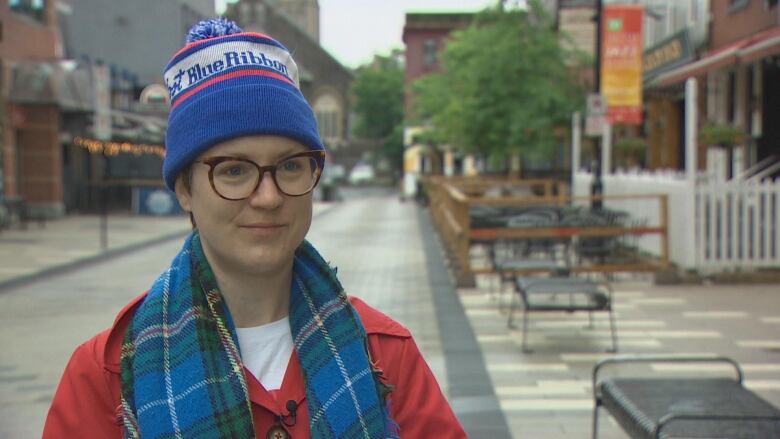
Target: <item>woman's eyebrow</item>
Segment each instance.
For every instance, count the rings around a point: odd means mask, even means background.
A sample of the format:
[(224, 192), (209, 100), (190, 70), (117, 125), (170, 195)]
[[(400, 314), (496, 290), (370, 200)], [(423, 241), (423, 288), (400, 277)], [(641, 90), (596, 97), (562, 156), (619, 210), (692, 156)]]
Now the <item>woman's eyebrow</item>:
[[(302, 152), (306, 152), (306, 150), (298, 150), (298, 148), (290, 148), (292, 149), (283, 150), (268, 156), (271, 160), (267, 160), (274, 162), (279, 160)], [(258, 161), (249, 154), (245, 152), (237, 152), (227, 151), (218, 155), (220, 156), (237, 158), (244, 159), (252, 161)]]

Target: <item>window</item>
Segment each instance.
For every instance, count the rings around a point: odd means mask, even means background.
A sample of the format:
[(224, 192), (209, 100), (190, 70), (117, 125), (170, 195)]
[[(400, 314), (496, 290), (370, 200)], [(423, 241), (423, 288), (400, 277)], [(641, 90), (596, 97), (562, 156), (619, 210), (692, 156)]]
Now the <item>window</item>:
[(423, 65), (426, 67), (431, 67), (435, 65), (437, 60), (437, 50), (438, 48), (437, 41), (433, 39), (426, 39), (423, 44)]
[(727, 11), (730, 14), (741, 10), (746, 8), (749, 4), (751, 0), (729, 0), (729, 5)]
[(45, 18), (46, 0), (9, 0), (9, 6), (12, 11), (29, 16), (42, 23), (43, 23)]
[(770, 9), (778, 5), (778, 0), (766, 0), (766, 8), (769, 9)]
[(329, 94), (324, 94), (316, 99), (314, 106), (315, 116), (317, 120), (320, 136), (326, 141), (338, 141), (341, 137), (342, 132), (340, 123), (341, 117), (341, 107), (337, 98)]
[(727, 112), (726, 116), (729, 123), (738, 123), (735, 119), (737, 103), (736, 76), (736, 71), (729, 71), (727, 78), (727, 95), (728, 103), (726, 108)]

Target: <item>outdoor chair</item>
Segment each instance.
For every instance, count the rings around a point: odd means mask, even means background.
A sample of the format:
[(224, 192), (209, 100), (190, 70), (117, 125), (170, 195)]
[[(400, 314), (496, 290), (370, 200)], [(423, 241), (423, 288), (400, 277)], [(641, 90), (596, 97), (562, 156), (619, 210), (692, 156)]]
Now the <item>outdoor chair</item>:
[(477, 205), (470, 208), (469, 213), (471, 229), (478, 229), (501, 228), (506, 227), (506, 220), (505, 215), (502, 209), (490, 206), (481, 206)]
[[(617, 338), (614, 317), (612, 308), (613, 294), (611, 286), (606, 283), (584, 278), (572, 277), (564, 277), (559, 275), (547, 278), (516, 277), (513, 282), (516, 295), (521, 299), (523, 306), (522, 339), (522, 351), (528, 353), (532, 351), (527, 347), (528, 326), (531, 312), (568, 312), (587, 311), (589, 318), (589, 327), (593, 328), (593, 311), (606, 311), (609, 317), (612, 348), (607, 351), (617, 352)], [(509, 328), (514, 328), (513, 318), (517, 300), (512, 299), (510, 303), (510, 308), (507, 324)]]
[[(594, 401), (592, 433), (592, 439), (598, 438), (598, 416), (600, 407), (604, 407), (630, 437), (637, 439), (678, 438), (723, 438), (756, 439), (780, 438), (780, 410), (743, 386), (743, 373), (735, 361), (726, 357), (715, 357), (626, 356), (610, 358), (598, 362), (593, 370), (592, 380)], [(676, 363), (723, 363), (733, 367), (735, 374), (734, 378), (708, 377), (673, 377), (663, 376), (641, 377), (602, 377), (603, 370), (608, 366), (657, 362)]]
[(529, 247), (527, 240), (499, 239), (485, 243), (486, 254), (489, 264), (496, 276), (494, 277), (498, 285), (491, 289), (497, 292), (500, 310), (504, 310), (504, 296), (505, 290), (504, 285), (508, 282), (512, 282), (516, 276), (521, 275), (537, 274), (566, 273), (568, 269), (565, 264), (549, 258), (549, 253), (538, 253)]

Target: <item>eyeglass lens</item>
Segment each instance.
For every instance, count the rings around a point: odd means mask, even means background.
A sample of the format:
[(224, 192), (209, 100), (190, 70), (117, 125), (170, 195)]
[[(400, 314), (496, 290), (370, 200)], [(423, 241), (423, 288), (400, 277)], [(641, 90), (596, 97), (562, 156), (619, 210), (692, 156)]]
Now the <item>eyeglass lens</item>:
[[(221, 196), (231, 199), (240, 199), (249, 197), (256, 188), (260, 177), (260, 169), (258, 165), (250, 161), (238, 160), (227, 160), (217, 164), (213, 169), (213, 181), (215, 189)], [(292, 196), (302, 195), (310, 191), (316, 182), (319, 166), (316, 159), (309, 157), (293, 157), (276, 164), (275, 181), (278, 189), (285, 194)]]

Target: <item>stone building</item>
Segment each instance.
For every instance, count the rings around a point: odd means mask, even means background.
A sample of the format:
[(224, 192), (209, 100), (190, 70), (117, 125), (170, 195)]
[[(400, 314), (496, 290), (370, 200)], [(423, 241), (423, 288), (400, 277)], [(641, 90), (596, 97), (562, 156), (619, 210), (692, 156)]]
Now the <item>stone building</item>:
[(266, 2), (306, 33), (310, 38), (317, 42), (320, 40), (319, 17), (320, 8), (317, 0), (269, 0)]
[(162, 71), (172, 55), (182, 47), (187, 32), (193, 24), (203, 18), (213, 17), (215, 13), (214, 0), (186, 0), (170, 1), (148, 0), (68, 0), (69, 13), (62, 15), (61, 28), (65, 53), (70, 59), (98, 61), (108, 66), (114, 76), (127, 77), (138, 87), (142, 88), (149, 84), (162, 83)]
[[(244, 30), (266, 33), (278, 40), (288, 48), (293, 55), (299, 68), (301, 91), (314, 109), (322, 138), (330, 152), (338, 155), (340, 151), (350, 146), (349, 127), (350, 89), (354, 74), (342, 65), (319, 45), (318, 0), (273, 1), (255, 0), (241, 0), (228, 6), (225, 16), (239, 24)], [(288, 18), (300, 10), (305, 14), (295, 22)]]

